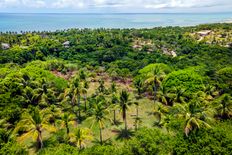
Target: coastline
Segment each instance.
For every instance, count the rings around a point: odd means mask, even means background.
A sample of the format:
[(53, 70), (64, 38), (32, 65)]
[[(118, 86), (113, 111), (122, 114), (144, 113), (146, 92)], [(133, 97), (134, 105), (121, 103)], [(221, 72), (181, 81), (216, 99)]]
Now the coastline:
[(200, 25), (205, 24), (228, 23), (232, 23), (232, 13), (228, 13), (222, 14), (223, 13), (213, 14), (176, 14), (137, 14), (139, 13), (131, 14), (49, 14), (44, 13), (42, 14), (0, 14), (0, 32), (16, 32), (41, 31), (49, 31), (53, 32), (57, 31), (61, 31), (69, 29), (98, 29), (102, 28), (109, 29), (151, 29), (157, 27), (177, 27), (175, 26), (184, 27), (188, 27)]

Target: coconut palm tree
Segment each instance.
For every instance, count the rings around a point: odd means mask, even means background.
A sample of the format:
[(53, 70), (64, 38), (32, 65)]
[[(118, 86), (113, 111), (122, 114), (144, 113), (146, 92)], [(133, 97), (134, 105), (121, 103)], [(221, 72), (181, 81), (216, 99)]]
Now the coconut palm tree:
[(105, 84), (103, 80), (99, 80), (99, 85), (98, 90), (100, 93), (104, 93), (105, 92), (105, 88), (104, 84)]
[(165, 85), (160, 85), (159, 91), (157, 93), (157, 97), (158, 101), (162, 103), (163, 104), (168, 105), (172, 105), (172, 99), (174, 95), (175, 94), (171, 93)]
[(81, 91), (82, 89), (81, 84), (78, 78), (74, 78), (74, 79), (71, 84), (71, 87), (73, 91), (73, 98), (75, 101), (77, 97), (77, 104), (79, 109), (78, 112), (78, 117), (80, 120), (81, 116), (80, 103), (81, 95)]
[(141, 98), (142, 91), (144, 83), (143, 82), (142, 78), (139, 78), (135, 80), (134, 85), (136, 87), (139, 99), (140, 98)]
[(169, 110), (167, 106), (165, 106), (161, 103), (157, 102), (157, 105), (156, 103), (153, 111), (153, 114), (156, 118), (157, 119), (157, 123), (155, 124), (161, 124), (163, 116), (164, 118), (169, 112)]
[(76, 129), (75, 129), (74, 133), (71, 133), (70, 136), (71, 137), (70, 140), (71, 143), (75, 143), (77, 147), (78, 145), (79, 149), (82, 149), (86, 142), (93, 139), (90, 129), (86, 128), (78, 128)]
[(115, 82), (112, 82), (111, 87), (111, 93), (116, 93), (117, 92), (117, 88)]
[(13, 131), (14, 126), (7, 121), (7, 119), (0, 119), (0, 143), (2, 142), (7, 143), (13, 139), (14, 138), (14, 134), (12, 133)]
[(86, 112), (87, 108), (87, 95), (89, 87), (89, 82), (85, 80), (84, 83), (84, 88), (82, 89), (82, 93), (84, 96), (85, 110)]
[(207, 96), (207, 100), (211, 101), (209, 100), (211, 100), (219, 94), (219, 92), (217, 91), (215, 86), (210, 85), (206, 85), (204, 88), (204, 91)]
[(146, 69), (150, 71), (147, 72), (145, 83), (145, 84), (152, 85), (154, 94), (154, 101), (155, 103), (157, 92), (157, 91), (160, 85), (166, 74), (164, 68), (163, 69), (161, 64), (156, 64), (152, 66), (149, 66), (151, 67), (147, 66), (148, 67), (150, 68), (148, 68)]
[(49, 117), (49, 122), (55, 126), (56, 126), (56, 120), (58, 120), (59, 119), (61, 114), (62, 114), (62, 110), (58, 107), (56, 105), (52, 105), (48, 108), (44, 109), (44, 113), (48, 115)]
[(75, 118), (75, 116), (66, 112), (67, 113), (62, 114), (60, 122), (62, 127), (65, 127), (66, 129), (66, 134), (69, 135), (70, 131), (70, 125), (74, 125), (76, 123)]
[(36, 102), (40, 104), (39, 105), (43, 106), (47, 106), (47, 103), (49, 103), (50, 99), (51, 101), (54, 96), (55, 92), (51, 87), (48, 82), (44, 79), (43, 78), (40, 82), (39, 86), (38, 88), (34, 90), (34, 94), (33, 99), (34, 101), (38, 101)]
[(108, 109), (105, 106), (105, 105), (104, 101), (99, 100), (99, 102), (93, 104), (92, 108), (91, 109), (92, 118), (91, 116), (89, 119), (93, 119), (93, 121), (92, 125), (95, 125), (93, 124), (97, 123), (99, 127), (100, 137), (100, 141), (101, 145), (103, 143), (102, 130), (104, 127), (105, 121), (110, 120), (108, 117), (109, 113)]
[(76, 76), (71, 82), (69, 85), (69, 87), (65, 89), (64, 94), (62, 96), (64, 102), (69, 102), (71, 99), (72, 109), (73, 107), (73, 110), (77, 103), (78, 108), (77, 115), (79, 122), (80, 120), (81, 114), (80, 105), (80, 101), (82, 89), (81, 84), (78, 78)]
[(232, 115), (232, 97), (228, 94), (223, 94), (223, 95), (219, 97), (219, 98), (214, 101), (214, 105), (217, 111), (217, 114), (223, 119), (227, 119), (231, 117)]
[(116, 110), (118, 107), (117, 103), (119, 102), (118, 96), (114, 93), (112, 95), (111, 101), (113, 108), (112, 106), (113, 110), (113, 122), (115, 126), (116, 124)]
[(136, 114), (134, 118), (135, 121), (134, 124), (135, 129), (136, 131), (139, 127), (139, 123), (143, 122), (142, 121), (140, 117), (139, 116), (139, 102), (134, 102), (134, 105), (136, 105)]
[(203, 105), (202, 103), (199, 103), (197, 99), (193, 99), (193, 100), (186, 104), (175, 104), (172, 110), (175, 111), (175, 116), (178, 118), (183, 118), (185, 119), (184, 132), (188, 137), (189, 133), (195, 129), (199, 129), (202, 127), (210, 128), (209, 122), (212, 121), (213, 115), (214, 113), (212, 109)]
[(16, 133), (19, 131), (24, 131), (24, 132), (19, 138), (20, 141), (28, 138), (31, 137), (36, 140), (37, 145), (37, 149), (41, 149), (43, 146), (42, 132), (46, 130), (52, 132), (56, 131), (56, 128), (53, 126), (49, 124), (49, 117), (47, 117), (48, 115), (43, 113), (43, 111), (39, 111), (38, 107), (34, 108), (29, 112), (27, 110), (26, 112), (22, 114), (22, 118), (21, 119), (18, 123), (14, 131)]
[(185, 102), (185, 91), (187, 90), (180, 88), (175, 88), (175, 89), (174, 93), (175, 92), (173, 97), (173, 101), (174, 105), (175, 103), (179, 103), (184, 104)]
[(125, 126), (125, 130), (127, 130), (127, 115), (126, 113), (128, 109), (130, 104), (131, 104), (129, 101), (129, 94), (126, 90), (122, 90), (120, 94), (120, 105), (119, 105), (122, 112), (122, 117), (124, 121)]

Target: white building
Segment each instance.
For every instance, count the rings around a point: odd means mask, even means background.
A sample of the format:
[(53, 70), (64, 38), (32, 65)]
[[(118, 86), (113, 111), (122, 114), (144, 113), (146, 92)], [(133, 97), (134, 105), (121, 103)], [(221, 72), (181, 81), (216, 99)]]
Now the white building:
[(4, 50), (6, 50), (10, 48), (10, 45), (6, 43), (1, 43), (1, 48)]

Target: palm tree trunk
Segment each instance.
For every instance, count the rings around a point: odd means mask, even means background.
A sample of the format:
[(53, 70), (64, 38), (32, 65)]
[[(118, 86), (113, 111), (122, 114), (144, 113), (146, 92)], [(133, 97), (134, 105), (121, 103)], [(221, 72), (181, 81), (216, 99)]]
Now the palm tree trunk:
[(82, 141), (80, 140), (79, 144), (79, 148), (82, 149)]
[(139, 105), (136, 105), (136, 116), (138, 119), (139, 113)]
[(66, 123), (66, 131), (67, 135), (69, 135), (69, 131), (70, 133), (68, 125)]
[(80, 97), (82, 96), (78, 95), (78, 116), (79, 122), (81, 120), (81, 116), (80, 105)]
[(40, 129), (36, 130), (38, 131), (37, 143), (37, 147), (38, 149), (42, 149), (43, 147), (42, 135), (42, 131)]
[(87, 110), (87, 96), (85, 94), (84, 98), (85, 106), (85, 113)]
[(100, 125), (99, 124), (100, 134), (100, 144), (102, 145), (103, 140), (102, 135), (102, 129)]
[(116, 110), (114, 110), (114, 126), (116, 123)]
[(124, 119), (125, 127), (125, 131), (127, 131), (127, 121), (126, 114), (126, 110), (124, 110), (123, 114), (124, 112)]
[(156, 97), (157, 88), (155, 82), (154, 83), (154, 88), (153, 86), (154, 94), (154, 103), (156, 99)]

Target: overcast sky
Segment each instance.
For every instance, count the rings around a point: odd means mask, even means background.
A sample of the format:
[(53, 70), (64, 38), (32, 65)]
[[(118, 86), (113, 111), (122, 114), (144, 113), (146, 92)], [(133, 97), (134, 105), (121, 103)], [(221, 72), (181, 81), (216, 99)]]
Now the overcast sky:
[(0, 12), (35, 12), (42, 13), (40, 12), (48, 13), (46, 12), (62, 13), (66, 13), (64, 12), (71, 13), (137, 13), (135, 12), (142, 13), (157, 13), (162, 12), (160, 13), (183, 12), (197, 12), (195, 13), (204, 12), (232, 12), (232, 0), (0, 0)]

